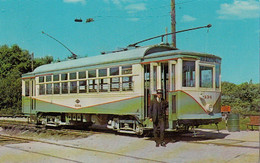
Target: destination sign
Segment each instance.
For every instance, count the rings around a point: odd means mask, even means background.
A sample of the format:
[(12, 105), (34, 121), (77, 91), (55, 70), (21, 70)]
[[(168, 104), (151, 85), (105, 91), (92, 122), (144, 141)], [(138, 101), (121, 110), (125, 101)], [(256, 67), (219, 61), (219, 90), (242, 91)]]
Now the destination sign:
[(217, 58), (205, 57), (200, 57), (200, 60), (206, 62), (210, 62), (221, 63), (221, 59)]

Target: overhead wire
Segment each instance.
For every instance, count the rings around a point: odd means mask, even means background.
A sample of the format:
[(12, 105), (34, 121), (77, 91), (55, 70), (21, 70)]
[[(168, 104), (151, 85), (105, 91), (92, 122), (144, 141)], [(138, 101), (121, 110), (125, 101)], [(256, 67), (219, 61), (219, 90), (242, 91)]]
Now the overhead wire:
[[(109, 18), (125, 19), (129, 19), (133, 17), (127, 17), (119, 15), (98, 15), (98, 14), (95, 16), (92, 17), (95, 18), (97, 21), (102, 20)], [(169, 16), (170, 12), (171, 11), (165, 11), (169, 14), (159, 15), (155, 15), (139, 16), (135, 16), (134, 18), (144, 19), (149, 18), (154, 18), (158, 17), (159, 18)], [(190, 0), (188, 1), (187, 1), (175, 3), (176, 6), (184, 4), (191, 3), (198, 1), (201, 1), (199, 0)], [(170, 5), (166, 4), (168, 5), (161, 5), (163, 6), (149, 8), (149, 10), (152, 10), (162, 8), (170, 8)], [(100, 11), (100, 10), (101, 9), (97, 10)]]

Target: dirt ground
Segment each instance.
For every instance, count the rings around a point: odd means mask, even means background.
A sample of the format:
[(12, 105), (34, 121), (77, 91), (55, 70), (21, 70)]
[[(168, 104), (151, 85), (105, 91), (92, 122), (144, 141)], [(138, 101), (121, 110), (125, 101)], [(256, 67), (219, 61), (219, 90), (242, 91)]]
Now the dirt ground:
[(23, 162), (27, 163), (48, 162), (78, 162), (87, 162), (110, 163), (121, 162), (125, 163), (142, 162), (157, 162), (180, 163), (185, 162), (212, 163), (216, 162), (253, 163), (259, 162), (259, 131), (252, 131), (230, 132), (223, 130), (219, 132), (212, 130), (196, 130), (197, 135), (195, 136), (191, 133), (182, 134), (180, 133), (167, 133), (166, 136), (167, 147), (156, 147), (152, 137), (146, 137), (140, 138), (136, 136), (101, 132), (96, 132), (85, 138), (82, 138), (66, 140), (62, 139), (49, 137), (48, 139), (44, 138), (32, 137), (36, 140), (41, 140), (39, 141), (6, 141), (1, 135), (7, 133), (0, 130), (0, 162)]

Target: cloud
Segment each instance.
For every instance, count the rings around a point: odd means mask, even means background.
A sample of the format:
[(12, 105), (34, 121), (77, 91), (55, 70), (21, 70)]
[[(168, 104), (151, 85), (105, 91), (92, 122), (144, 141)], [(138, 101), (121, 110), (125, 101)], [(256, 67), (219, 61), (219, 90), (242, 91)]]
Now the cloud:
[(68, 3), (79, 3), (86, 4), (86, 0), (63, 0), (63, 2)]
[(225, 3), (220, 5), (220, 9), (216, 11), (219, 15), (218, 18), (221, 19), (243, 19), (258, 18), (259, 16), (259, 9), (260, 11), (259, 2), (256, 0), (233, 0), (235, 1), (231, 4)]
[(110, 3), (111, 2), (117, 6), (120, 7), (122, 7), (122, 3), (126, 3), (133, 2), (136, 0), (102, 0), (106, 3)]
[(182, 18), (182, 20), (180, 21), (185, 22), (191, 22), (196, 20), (198, 18), (193, 17), (189, 15), (183, 15)]
[(127, 12), (130, 13), (135, 13), (141, 11), (143, 11), (147, 9), (146, 6), (146, 4), (144, 3), (137, 3), (135, 4), (131, 4), (125, 7), (125, 10), (129, 11)]
[(140, 18), (128, 18), (127, 20), (135, 22), (140, 20)]
[(121, 5), (121, 4), (120, 0), (112, 0), (112, 2), (116, 5)]
[(111, 3), (115, 5), (121, 9), (123, 10), (123, 9), (127, 11), (129, 13), (135, 13), (141, 11), (143, 11), (147, 9), (146, 6), (146, 4), (142, 2), (148, 1), (146, 0), (102, 0), (106, 3)]

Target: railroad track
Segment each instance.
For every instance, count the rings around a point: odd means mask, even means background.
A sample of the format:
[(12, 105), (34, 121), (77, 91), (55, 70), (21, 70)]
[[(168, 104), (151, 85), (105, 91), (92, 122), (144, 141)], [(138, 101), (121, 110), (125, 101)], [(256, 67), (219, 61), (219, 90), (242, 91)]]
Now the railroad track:
[[(58, 143), (41, 140), (39, 140), (31, 138), (25, 138), (21, 137), (4, 135), (0, 134), (0, 145), (1, 147), (1, 142), (13, 142), (7, 144), (20, 143), (24, 143), (35, 142), (42, 143), (50, 145), (57, 146), (64, 148), (70, 148), (76, 150), (88, 152), (98, 153), (107, 155), (119, 157), (131, 159), (138, 161), (156, 162), (160, 163), (164, 161), (145, 158), (143, 157), (138, 157), (130, 155), (123, 154), (116, 152), (112, 152), (84, 147), (76, 146), (72, 145), (60, 144)], [(40, 155), (58, 159), (73, 162), (79, 163), (82, 161), (75, 160), (68, 158), (67, 159), (65, 155), (64, 157), (58, 155), (45, 153), (41, 151), (33, 151), (31, 150), (9, 145), (10, 146), (5, 146), (5, 148), (10, 148), (16, 150), (20, 150), (28, 153), (32, 153)], [(201, 142), (196, 141), (188, 142), (189, 143), (202, 144), (206, 145), (211, 144), (221, 146), (235, 147), (244, 148), (249, 148), (258, 149), (258, 148), (253, 146), (237, 145), (231, 144), (229, 143), (240, 142), (247, 142), (243, 140), (225, 139), (226, 143), (212, 142)], [(257, 141), (249, 141), (252, 142), (258, 143)]]
[[(143, 161), (161, 163), (165, 163), (162, 161), (145, 158), (128, 155), (118, 153), (114, 152), (110, 152), (101, 150), (93, 149), (84, 147), (80, 147), (71, 145), (68, 145), (56, 143), (40, 140), (29, 138), (23, 138), (21, 137), (4, 135), (0, 134), (0, 142), (4, 140), (5, 141), (13, 141), (25, 143), (32, 142), (37, 142), (52, 145), (58, 146), (66, 148), (70, 148), (78, 150), (92, 152), (104, 154), (121, 157), (134, 159), (135, 160), (139, 160)], [(58, 158), (60, 159), (69, 161), (74, 162), (81, 163), (80, 161), (68, 159), (62, 157), (54, 156), (56, 155), (44, 154), (28, 150), (24, 150), (19, 148), (11, 147), (7, 147), (10, 148), (26, 151), (24, 152), (28, 152), (33, 153), (44, 155), (50, 157)]]
[[(43, 140), (39, 140), (34, 138), (26, 138), (18, 136), (11, 136), (0, 134), (0, 148), (3, 143), (4, 148), (9, 148), (15, 150), (20, 150), (24, 152), (41, 155), (52, 158), (59, 159), (62, 161), (66, 161), (80, 163), (77, 159), (71, 159), (70, 157), (64, 156), (54, 153), (47, 153), (43, 151), (39, 150), (34, 151), (27, 148), (21, 148), (15, 145), (4, 145), (6, 144), (23, 143), (36, 142), (64, 148), (72, 149), (79, 152), (85, 152), (92, 156), (98, 154), (104, 155), (123, 158), (146, 162), (163, 162), (155, 159), (151, 159), (140, 156), (139, 157), (120, 153), (120, 151), (116, 152), (110, 152), (112, 151), (102, 149), (102, 150), (85, 147), (83, 146), (63, 144)], [(256, 150), (259, 150), (259, 141), (249, 141), (230, 139), (221, 139), (217, 138), (213, 139), (207, 137), (201, 138), (191, 138), (187, 136), (179, 134), (175, 134), (177, 135), (173, 139), (177, 138), (181, 141), (187, 143), (197, 144), (204, 145), (211, 145), (222, 146), (232, 148), (244, 148)], [(85, 131), (69, 129), (53, 130), (55, 129), (46, 129), (46, 131), (53, 131), (54, 134), (70, 134), (80, 136), (86, 134), (85, 136), (92, 134), (96, 134), (96, 133), (100, 134), (102, 132), (89, 131)], [(173, 141), (168, 143), (174, 143)], [(248, 144), (245, 142), (251, 142)]]
[[(197, 144), (212, 145), (228, 147), (244, 148), (255, 149), (259, 149), (259, 141), (244, 140), (234, 139), (228, 139), (216, 137), (215, 138), (211, 136), (202, 136), (198, 135), (198, 137), (193, 137), (190, 135), (184, 135), (181, 134), (175, 137), (175, 139), (177, 139), (179, 141), (185, 142), (193, 144)], [(247, 145), (248, 142), (251, 145)]]
[(258, 149), (259, 151), (259, 142), (253, 141), (255, 142), (251, 141), (250, 142), (256, 143), (254, 144), (256, 145), (242, 145), (242, 143), (245, 143), (249, 141), (229, 139), (223, 139), (226, 141), (221, 140), (217, 139), (219, 140), (209, 141), (204, 142), (202, 141), (197, 141), (187, 142), (190, 143), (197, 144), (214, 145), (218, 146), (231, 147), (243, 148)]
[(35, 133), (45, 133), (51, 135), (69, 136), (80, 137), (86, 137), (95, 133), (92, 131), (81, 130), (71, 129), (58, 129), (52, 128), (54, 129), (49, 128), (45, 128), (45, 126), (41, 125), (30, 124), (26, 123), (22, 123), (18, 122), (19, 123), (13, 122), (15, 123), (5, 122), (0, 122), (0, 127), (1, 127), (5, 130), (10, 130), (27, 131), (25, 130)]
[[(73, 136), (78, 138), (82, 138), (87, 137), (94, 134), (98, 134), (102, 133), (100, 131), (88, 130), (65, 129), (46, 129), (42, 124), (41, 126), (22, 122), (6, 122), (0, 121), (0, 127), (1, 127), (6, 130), (11, 130), (15, 129), (22, 130), (28, 130), (32, 132), (41, 133), (46, 133), (50, 135), (69, 136)], [(259, 142), (255, 141), (247, 141), (241, 140), (227, 139), (215, 138), (201, 137), (196, 138), (189, 136), (185, 136), (181, 134), (177, 134), (172, 138), (184, 142), (196, 144), (203, 144), (208, 145), (210, 144), (218, 146), (233, 147), (244, 148), (259, 149), (259, 144)], [(244, 145), (242, 144), (247, 142), (249, 142), (253, 143), (258, 144), (258, 145), (248, 146), (250, 145)]]

